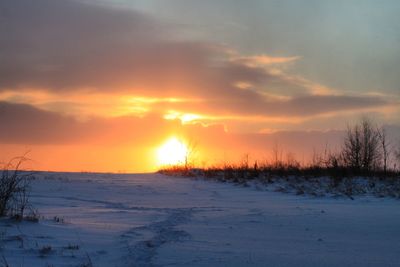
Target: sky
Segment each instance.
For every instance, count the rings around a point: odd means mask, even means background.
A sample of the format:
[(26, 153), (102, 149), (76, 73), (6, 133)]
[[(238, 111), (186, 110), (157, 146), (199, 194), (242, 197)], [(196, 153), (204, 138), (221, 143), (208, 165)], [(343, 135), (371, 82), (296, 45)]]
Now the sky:
[(346, 126), (366, 115), (378, 124), (387, 127), (394, 141), (400, 138), (400, 16), (400, 1), (350, 0), (279, 0), (228, 1), (160, 0), (1, 0), (0, 8), (0, 161), (29, 152), (32, 168), (43, 170), (78, 171), (146, 172), (157, 169), (156, 150), (169, 138), (176, 137), (196, 148), (198, 165), (207, 165), (238, 160), (248, 153), (253, 159), (268, 160), (273, 147), (280, 146), (286, 154), (291, 153), (300, 161), (307, 161), (314, 150), (329, 147), (333, 150), (338, 148)]

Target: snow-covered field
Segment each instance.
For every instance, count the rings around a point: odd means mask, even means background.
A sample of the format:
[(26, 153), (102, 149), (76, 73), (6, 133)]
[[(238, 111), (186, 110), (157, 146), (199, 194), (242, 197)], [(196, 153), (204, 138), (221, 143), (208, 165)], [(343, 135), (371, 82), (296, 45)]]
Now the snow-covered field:
[(360, 197), (355, 199), (322, 197), (318, 198), (265, 191), (261, 188), (247, 187), (201, 180), (169, 177), (158, 174), (137, 174), (133, 175), (42, 173), (32, 183), (31, 202), (42, 217), (39, 223), (25, 222), (17, 223), (3, 219), (0, 224), (1, 244), (0, 264), (8, 262), (9, 266), (33, 267), (38, 266), (153, 266), (318, 266), (335, 266), (400, 266), (400, 201), (388, 198)]

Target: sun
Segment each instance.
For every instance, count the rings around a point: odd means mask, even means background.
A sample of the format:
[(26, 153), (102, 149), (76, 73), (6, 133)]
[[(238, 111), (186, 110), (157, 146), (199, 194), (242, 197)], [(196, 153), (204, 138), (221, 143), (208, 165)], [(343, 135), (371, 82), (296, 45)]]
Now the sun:
[(170, 165), (182, 165), (185, 163), (188, 151), (187, 146), (181, 141), (174, 137), (173, 137), (169, 139), (163, 144), (163, 145), (158, 148), (157, 152), (157, 156), (159, 165), (163, 166)]

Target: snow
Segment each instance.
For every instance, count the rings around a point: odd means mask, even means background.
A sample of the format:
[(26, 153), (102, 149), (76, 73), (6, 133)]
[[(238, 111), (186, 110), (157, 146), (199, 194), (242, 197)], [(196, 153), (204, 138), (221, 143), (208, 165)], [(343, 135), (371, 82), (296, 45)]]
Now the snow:
[(272, 266), (276, 267), (291, 266), (400, 266), (400, 201), (395, 199), (366, 196), (352, 200), (348, 198), (316, 197), (298, 196), (231, 184), (195, 179), (171, 177), (158, 174), (117, 174), (39, 173), (31, 184), (31, 202), (41, 215), (39, 223), (25, 221), (20, 223), (5, 219), (0, 220), (1, 253), (10, 266), (91, 266), (150, 266)]

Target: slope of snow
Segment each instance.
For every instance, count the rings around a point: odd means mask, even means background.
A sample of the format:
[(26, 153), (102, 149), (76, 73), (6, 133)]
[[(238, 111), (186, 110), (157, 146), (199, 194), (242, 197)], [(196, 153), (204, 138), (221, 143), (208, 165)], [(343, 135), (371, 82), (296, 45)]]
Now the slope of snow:
[(10, 266), (91, 266), (150, 266), (364, 266), (400, 266), (400, 204), (398, 200), (368, 197), (351, 199), (316, 198), (271, 192), (221, 183), (151, 174), (118, 175), (100, 174), (40, 173), (32, 183), (31, 202), (42, 217), (39, 223), (25, 222), (18, 223), (3, 219), (0, 224), (2, 262), (7, 261)]

